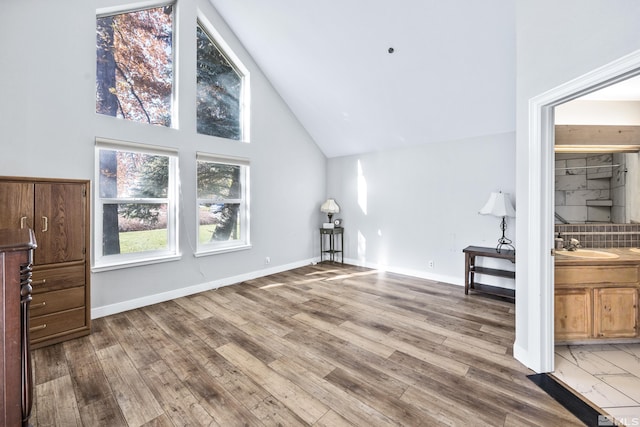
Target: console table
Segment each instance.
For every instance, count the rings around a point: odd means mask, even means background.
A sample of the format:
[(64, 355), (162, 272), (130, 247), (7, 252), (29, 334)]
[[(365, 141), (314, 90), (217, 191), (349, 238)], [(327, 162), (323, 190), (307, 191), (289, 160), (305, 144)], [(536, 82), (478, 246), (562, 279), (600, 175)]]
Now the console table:
[(515, 271), (483, 267), (477, 266), (476, 259), (481, 257), (490, 258), (503, 259), (515, 263), (515, 250), (502, 250), (499, 252), (494, 248), (473, 246), (469, 246), (462, 251), (465, 253), (465, 294), (469, 294), (469, 289), (476, 292), (488, 294), (512, 301), (515, 301), (515, 291), (513, 290), (483, 284), (476, 282), (476, 275), (486, 275), (511, 279), (515, 279)]
[[(344, 263), (343, 247), (344, 241), (344, 228), (340, 227), (333, 228), (320, 228), (320, 251), (321, 249), (320, 261), (322, 262), (326, 253), (331, 261), (335, 261), (336, 254), (340, 254), (341, 263)], [(325, 249), (325, 236), (327, 236), (329, 241), (328, 248), (329, 249)], [(336, 240), (338, 236), (340, 239), (339, 250)]]

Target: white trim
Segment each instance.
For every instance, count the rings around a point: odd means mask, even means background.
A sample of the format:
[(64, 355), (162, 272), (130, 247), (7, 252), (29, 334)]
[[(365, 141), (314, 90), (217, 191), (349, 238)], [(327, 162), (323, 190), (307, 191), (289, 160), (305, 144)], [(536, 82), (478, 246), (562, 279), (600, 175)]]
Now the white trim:
[[(528, 367), (535, 365), (529, 358), (531, 352), (528, 352), (516, 342), (513, 345), (513, 355), (515, 359), (519, 361), (524, 365)], [(516, 312), (517, 314), (517, 309)]]
[(216, 280), (161, 293), (99, 307), (93, 307), (91, 311), (91, 318), (95, 319), (146, 306), (218, 288), (239, 283), (305, 266), (314, 263), (314, 259), (308, 259), (297, 262), (229, 277)]
[(123, 5), (96, 8), (96, 17), (99, 18), (107, 16), (135, 12), (148, 9), (164, 7), (170, 5), (176, 5), (177, 1), (167, 1), (163, 2), (156, 0), (145, 0)]
[(553, 324), (554, 308), (553, 259), (550, 254), (553, 246), (554, 174), (554, 127), (553, 110), (555, 106), (636, 75), (640, 74), (640, 50), (628, 55), (546, 92), (531, 99), (529, 103), (528, 186), (529, 215), (528, 222), (528, 247), (529, 251), (526, 293), (527, 298), (516, 300), (516, 304), (526, 304), (529, 312), (528, 320), (524, 323), (528, 325), (528, 345), (523, 346), (519, 343), (514, 345), (514, 356), (531, 368), (538, 372), (552, 372), (554, 368), (554, 345)]
[(140, 260), (140, 259), (129, 261), (123, 261), (112, 263), (100, 265), (96, 265), (92, 266), (91, 271), (93, 273), (98, 273), (108, 271), (141, 266), (181, 260), (182, 256), (180, 253), (176, 255), (174, 254), (163, 256), (157, 256), (157, 257)]
[(232, 165), (250, 166), (250, 159), (245, 157), (238, 157), (207, 153), (208, 152), (201, 152), (197, 151), (196, 154), (196, 161), (203, 161), (217, 163)]
[(197, 23), (207, 35), (211, 38), (213, 43), (222, 55), (225, 56), (235, 70), (240, 75), (242, 81), (240, 97), (240, 117), (239, 117), (241, 132), (241, 142), (249, 143), (251, 140), (251, 122), (250, 118), (251, 110), (250, 105), (251, 101), (250, 92), (250, 74), (249, 70), (235, 53), (234, 51), (215, 28), (215, 27), (200, 9), (198, 9), (197, 16)]
[[(344, 262), (350, 265), (360, 266), (376, 270), (388, 272), (413, 277), (460, 286), (464, 286), (463, 280), (461, 277), (435, 274), (429, 274), (419, 270), (391, 266), (368, 262), (363, 262), (357, 259), (345, 258)], [(316, 262), (321, 261), (317, 257)]]
[[(180, 215), (180, 181), (179, 158), (177, 149), (170, 148), (104, 138), (95, 137), (94, 164), (95, 181), (99, 187), (100, 181), (100, 150), (109, 150), (125, 152), (134, 152), (169, 157), (169, 177), (168, 198), (148, 200), (141, 198), (135, 198), (128, 200), (124, 198), (102, 198), (99, 191), (95, 192), (93, 202), (94, 238), (94, 249), (92, 253), (92, 272), (98, 272), (174, 260), (181, 258), (179, 243), (179, 231), (178, 226)], [(139, 203), (151, 202), (167, 204), (167, 243), (168, 247), (164, 250), (148, 252), (139, 252), (128, 254), (103, 255), (103, 205), (109, 202), (122, 203), (132, 202)]]
[[(239, 200), (240, 210), (240, 238), (234, 240), (210, 243), (200, 243), (200, 202), (211, 200), (196, 197), (196, 234), (197, 237), (195, 255), (197, 257), (238, 250), (251, 249), (250, 231), (251, 227), (250, 220), (250, 177), (251, 167), (249, 159), (245, 158), (217, 155), (201, 152), (196, 152), (196, 162), (203, 162), (236, 166), (240, 166), (240, 175), (241, 199), (221, 199), (220, 201), (224, 203), (235, 203), (235, 200)], [(196, 166), (196, 196), (198, 195), (198, 177), (197, 172), (198, 168)]]
[(108, 149), (118, 151), (128, 151), (135, 152), (158, 155), (174, 156), (178, 156), (179, 151), (177, 148), (160, 146), (135, 142), (119, 140), (101, 137), (95, 137), (95, 147), (102, 149)]

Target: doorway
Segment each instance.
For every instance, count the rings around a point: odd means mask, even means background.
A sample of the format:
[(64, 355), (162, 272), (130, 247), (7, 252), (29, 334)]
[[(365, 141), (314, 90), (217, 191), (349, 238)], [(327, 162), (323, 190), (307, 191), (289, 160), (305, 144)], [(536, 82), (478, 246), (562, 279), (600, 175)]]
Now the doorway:
[(640, 50), (535, 97), (530, 100), (529, 107), (529, 142), (530, 146), (528, 163), (529, 187), (528, 197), (530, 206), (538, 209), (531, 209), (528, 220), (529, 238), (529, 256), (526, 282), (530, 288), (536, 288), (539, 299), (537, 315), (538, 319), (538, 364), (540, 372), (552, 372), (554, 368), (554, 276), (554, 262), (549, 250), (553, 248), (554, 214), (554, 111), (556, 106), (603, 88), (610, 86), (640, 74)]
[[(601, 249), (611, 256), (624, 255), (629, 248), (640, 246), (637, 237), (639, 217), (636, 210), (638, 147), (635, 134), (639, 125), (640, 77), (633, 77), (554, 107), (555, 151), (555, 233), (561, 232), (565, 247), (571, 238), (579, 239), (581, 248)], [(591, 272), (578, 279), (559, 270), (576, 268), (571, 261), (567, 266), (567, 256), (579, 252), (560, 252), (556, 250), (554, 294), (555, 353), (553, 378), (559, 380), (575, 393), (617, 419), (640, 415), (640, 404), (629, 396), (640, 396), (637, 391), (640, 384), (640, 368), (635, 361), (640, 354), (640, 343), (606, 343), (590, 341), (592, 336), (607, 336), (611, 338), (636, 335), (637, 314), (633, 315), (635, 321), (627, 318), (623, 321), (634, 327), (622, 332), (618, 317), (615, 330), (600, 331), (598, 310), (607, 311), (601, 297), (615, 293), (626, 292), (615, 303), (617, 316), (624, 316), (625, 306), (633, 304), (637, 290), (629, 288), (601, 288), (592, 292), (581, 285), (593, 279), (594, 283), (611, 281), (612, 273), (607, 269), (600, 278), (593, 266)], [(577, 281), (580, 285), (562, 285), (559, 280)], [(567, 318), (566, 322), (558, 322), (558, 317)], [(589, 301), (594, 305), (588, 310)]]

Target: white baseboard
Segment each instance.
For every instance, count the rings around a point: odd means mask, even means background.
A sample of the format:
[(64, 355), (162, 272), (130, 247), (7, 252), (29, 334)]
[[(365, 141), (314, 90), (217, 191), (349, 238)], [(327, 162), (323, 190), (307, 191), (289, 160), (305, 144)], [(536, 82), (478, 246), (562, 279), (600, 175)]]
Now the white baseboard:
[(525, 366), (530, 369), (536, 373), (545, 373), (553, 371), (553, 365), (548, 367), (547, 366), (543, 366), (539, 359), (537, 354), (531, 354), (532, 352), (525, 349), (521, 346), (519, 344), (516, 340), (513, 345), (513, 357)]
[[(91, 319), (98, 318), (182, 297), (242, 282), (320, 262), (320, 257), (260, 270), (220, 279), (170, 291), (108, 305), (91, 308)], [(344, 263), (358, 266), (435, 281), (463, 286), (463, 278), (445, 275), (431, 274), (421, 271), (390, 266), (382, 266), (375, 264), (347, 258)]]
[(305, 266), (311, 264), (316, 263), (318, 259), (309, 259), (301, 261), (260, 270), (195, 285), (166, 292), (151, 295), (118, 303), (97, 307), (93, 307), (91, 311), (91, 318), (94, 319), (166, 301), (238, 283)]
[(423, 271), (390, 266), (383, 266), (373, 263), (367, 262), (363, 262), (359, 260), (346, 258), (345, 262), (352, 265), (355, 265), (378, 270), (415, 277), (428, 280), (451, 284), (460, 286), (464, 286), (464, 277), (435, 274)]

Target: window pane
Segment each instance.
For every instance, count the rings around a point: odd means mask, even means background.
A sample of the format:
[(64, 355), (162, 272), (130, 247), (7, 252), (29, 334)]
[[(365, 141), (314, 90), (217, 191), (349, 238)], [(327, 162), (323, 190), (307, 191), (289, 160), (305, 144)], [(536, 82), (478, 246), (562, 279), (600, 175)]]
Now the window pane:
[(168, 193), (169, 167), (169, 157), (165, 156), (131, 152), (100, 149), (100, 172), (99, 189), (101, 198), (166, 198)]
[(211, 242), (217, 242), (235, 240), (240, 238), (240, 203), (199, 203), (199, 214), (199, 243), (204, 244)]
[(248, 166), (244, 165), (220, 163), (209, 160), (197, 160), (197, 190), (199, 218), (198, 222), (199, 232), (198, 245), (204, 250), (248, 245), (249, 230), (245, 183), (248, 173)]
[(117, 227), (103, 227), (103, 255), (126, 254), (168, 249), (167, 214), (168, 204), (145, 204), (126, 203), (122, 204), (103, 204), (103, 225), (113, 222), (112, 214), (116, 213), (117, 221)]
[(240, 199), (242, 196), (240, 175), (242, 166), (222, 164), (202, 161), (198, 161), (198, 184), (197, 199), (208, 199), (216, 201), (226, 199)]
[(96, 112), (102, 114), (134, 121), (171, 127), (171, 106), (173, 70), (172, 50), (173, 38), (173, 4), (162, 7), (142, 10), (97, 18), (97, 43)]
[(220, 51), (203, 30), (198, 25), (197, 30), (197, 129), (198, 133), (237, 140), (242, 138), (240, 114), (241, 114), (240, 97), (242, 86), (242, 79), (233, 66)]
[[(98, 179), (98, 197), (102, 200), (99, 205), (102, 210), (102, 237), (102, 255), (111, 255), (171, 249), (175, 246), (169, 244), (169, 236), (174, 233), (168, 233), (167, 227), (170, 205), (169, 183), (171, 170), (170, 156), (102, 148), (98, 150), (99, 160), (97, 175)], [(174, 220), (168, 221), (173, 224)]]

